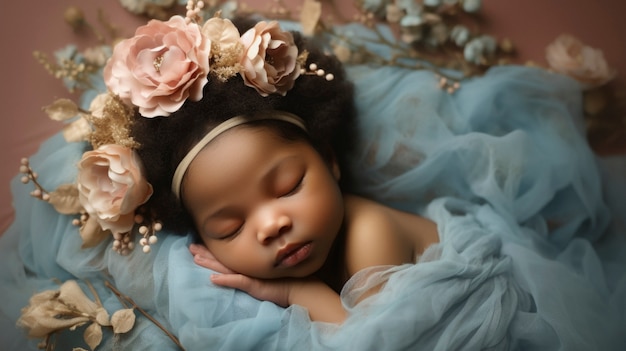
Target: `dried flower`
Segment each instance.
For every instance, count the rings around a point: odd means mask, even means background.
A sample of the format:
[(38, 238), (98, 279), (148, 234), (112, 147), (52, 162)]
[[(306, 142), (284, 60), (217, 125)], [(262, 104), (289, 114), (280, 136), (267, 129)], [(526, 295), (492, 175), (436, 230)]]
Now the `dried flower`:
[(142, 175), (141, 162), (138, 156), (133, 150), (114, 144), (109, 144), (84, 153), (82, 158), (78, 165), (79, 171), (77, 180), (79, 193), (79, 200), (89, 215), (96, 217), (103, 229), (110, 230), (114, 233), (125, 233), (130, 231), (134, 225), (135, 209), (149, 199), (153, 192), (152, 187)]
[(107, 86), (113, 93), (118, 95), (126, 102), (138, 107), (142, 116), (147, 117), (166, 116), (179, 109), (188, 98), (195, 102), (202, 98), (202, 88), (207, 82), (211, 44), (201, 33), (198, 25), (186, 22), (182, 16), (174, 16), (166, 22), (153, 20), (137, 29), (134, 37), (122, 41), (115, 46), (111, 59), (104, 68), (104, 79)]
[(551, 69), (559, 73), (567, 75), (581, 82), (588, 88), (592, 88), (600, 86), (606, 83), (614, 78), (616, 74), (614, 70), (609, 67), (605, 59), (602, 51), (585, 45), (578, 39), (570, 35), (565, 34), (556, 38), (546, 49), (546, 58)]
[(107, 60), (111, 55), (111, 51), (109, 46), (103, 46), (105, 45), (101, 46), (91, 47), (84, 50), (83, 54), (85, 61), (86, 61), (96, 66), (101, 67), (105, 65)]
[(92, 350), (99, 346), (103, 337), (102, 327), (112, 327), (114, 333), (126, 333), (134, 326), (135, 318), (133, 309), (124, 308), (115, 312), (110, 319), (108, 311), (102, 305), (92, 286), (88, 283), (89, 287), (95, 296), (95, 302), (88, 298), (75, 280), (68, 280), (62, 284), (58, 291), (48, 290), (33, 295), (29, 301), (29, 305), (22, 309), (22, 314), (17, 322), (18, 326), (28, 329), (28, 336), (35, 338), (46, 338), (43, 346), (47, 346), (48, 338), (51, 334), (65, 329), (73, 330), (86, 324), (90, 323), (83, 333), (84, 340)]
[(243, 70), (241, 74), (245, 84), (256, 89), (263, 97), (273, 93), (284, 95), (293, 87), (295, 79), (300, 75), (300, 68), (297, 61), (298, 51), (291, 33), (282, 31), (276, 21), (270, 22), (260, 22), (241, 36), (241, 40), (244, 46), (245, 54), (242, 61)]
[(22, 316), (17, 320), (17, 325), (28, 329), (28, 335), (31, 337), (44, 337), (49, 334), (59, 330), (68, 328), (72, 330), (90, 321), (95, 321), (104, 325), (110, 325), (107, 311), (101, 306), (90, 300), (84, 293), (76, 281), (70, 280), (62, 284), (58, 291), (49, 290), (33, 295), (29, 301), (29, 305), (22, 309)]
[(22, 314), (18, 320), (17, 325), (28, 329), (28, 337), (41, 338), (53, 332), (63, 329), (79, 326), (89, 321), (89, 318), (76, 311), (74, 311), (58, 299), (61, 292), (48, 290), (37, 294), (31, 297), (28, 306), (22, 309)]

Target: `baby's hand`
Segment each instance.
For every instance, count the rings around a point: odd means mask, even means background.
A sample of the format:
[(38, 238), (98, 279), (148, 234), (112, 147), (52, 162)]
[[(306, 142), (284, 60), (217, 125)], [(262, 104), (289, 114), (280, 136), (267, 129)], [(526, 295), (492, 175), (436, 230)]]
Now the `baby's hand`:
[(210, 269), (219, 273), (230, 274), (236, 273), (226, 267), (220, 262), (216, 259), (214, 255), (210, 252), (206, 246), (197, 244), (190, 244), (189, 250), (194, 258), (194, 262), (200, 266)]
[(273, 302), (281, 306), (285, 307), (289, 306), (289, 295), (292, 288), (299, 284), (299, 280), (293, 279), (282, 279), (266, 280), (254, 278), (234, 272), (219, 262), (211, 252), (204, 245), (192, 244), (189, 249), (194, 258), (194, 262), (202, 267), (210, 269), (221, 274), (213, 274), (210, 279), (214, 284), (241, 290), (260, 300)]

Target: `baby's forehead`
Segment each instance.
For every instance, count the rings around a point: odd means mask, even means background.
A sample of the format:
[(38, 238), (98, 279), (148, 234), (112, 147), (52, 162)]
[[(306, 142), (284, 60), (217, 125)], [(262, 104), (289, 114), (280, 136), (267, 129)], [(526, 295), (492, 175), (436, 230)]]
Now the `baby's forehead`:
[(275, 167), (285, 162), (301, 159), (313, 148), (307, 143), (284, 139), (271, 129), (256, 127), (240, 127), (234, 128), (224, 133), (207, 145), (203, 149), (191, 163), (187, 172), (187, 179), (193, 180), (200, 175), (205, 179), (209, 177), (219, 179), (237, 175), (252, 176), (261, 172), (267, 172), (270, 168)]
[(226, 147), (230, 149), (240, 150), (246, 147), (254, 146), (275, 149), (279, 149), (283, 147), (287, 147), (295, 142), (294, 138), (287, 138), (283, 130), (273, 125), (261, 124), (254, 124), (248, 123), (233, 128), (220, 134), (210, 143), (206, 145), (203, 151), (209, 149), (218, 149), (213, 146), (219, 146), (219, 150), (226, 151), (222, 149)]
[(254, 130), (240, 131), (235, 131), (214, 144), (209, 145), (202, 151), (198, 155), (191, 164), (183, 181), (183, 195), (189, 206), (214, 206), (206, 202), (210, 199), (216, 200), (244, 198), (255, 192), (259, 187), (268, 189), (296, 178), (310, 165), (311, 156), (314, 151), (308, 144), (299, 144), (289, 143), (279, 138), (274, 138)]

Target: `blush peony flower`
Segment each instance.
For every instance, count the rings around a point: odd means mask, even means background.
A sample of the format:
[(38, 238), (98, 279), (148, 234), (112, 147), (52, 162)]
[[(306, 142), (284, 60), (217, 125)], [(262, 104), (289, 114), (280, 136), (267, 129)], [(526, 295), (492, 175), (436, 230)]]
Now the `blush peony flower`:
[(185, 22), (182, 16), (173, 16), (167, 22), (152, 20), (146, 25), (138, 28), (134, 37), (122, 41), (115, 46), (112, 57), (104, 68), (104, 80), (107, 86), (113, 93), (118, 95), (126, 102), (138, 107), (141, 115), (145, 117), (166, 116), (178, 110), (187, 99), (198, 102), (202, 97), (202, 89), (207, 82), (207, 75), (209, 71), (210, 41), (201, 35), (200, 29), (197, 24)]
[(551, 69), (559, 73), (567, 75), (586, 85), (587, 88), (594, 88), (602, 85), (613, 79), (616, 73), (608, 65), (601, 50), (595, 49), (584, 45), (581, 41), (574, 37), (569, 35), (561, 35), (546, 48), (546, 58)]
[(270, 22), (260, 22), (241, 36), (245, 54), (242, 61), (243, 70), (241, 74), (246, 85), (255, 88), (263, 97), (273, 93), (284, 95), (293, 87), (295, 79), (300, 75), (300, 68), (297, 61), (298, 51), (291, 33), (282, 31), (276, 21)]
[(110, 230), (115, 233), (124, 233), (130, 231), (134, 224), (135, 209), (149, 199), (153, 191), (152, 187), (142, 175), (141, 164), (140, 160), (136, 153), (131, 149), (114, 144), (106, 144), (95, 150), (85, 152), (78, 166), (78, 180), (79, 200), (89, 215), (96, 217), (103, 229)]

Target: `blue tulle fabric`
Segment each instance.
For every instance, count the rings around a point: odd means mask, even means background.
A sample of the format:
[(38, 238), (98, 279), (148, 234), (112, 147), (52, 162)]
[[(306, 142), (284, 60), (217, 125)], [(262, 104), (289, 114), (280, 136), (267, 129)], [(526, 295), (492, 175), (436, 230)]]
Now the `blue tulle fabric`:
[[(580, 88), (573, 80), (535, 68), (508, 66), (492, 68), (483, 76), (466, 81), (454, 95), (440, 89), (432, 72), (364, 66), (350, 66), (347, 71), (355, 83), (361, 138), (352, 159), (358, 192), (386, 204), (431, 218), (437, 223), (440, 241), (421, 255), (416, 264), (370, 268), (356, 274), (342, 290), (342, 299), (351, 316), (340, 326), (309, 321), (307, 311), (297, 305), (285, 309), (253, 298), (239, 291), (213, 286), (209, 280), (210, 271), (195, 265), (187, 249), (191, 236), (168, 236), (164, 232), (150, 254), (119, 255), (110, 250), (110, 241), (91, 249), (81, 249), (81, 239), (69, 216), (60, 215), (49, 205), (29, 196), (30, 187), (15, 179), (12, 185), (17, 219), (0, 240), (0, 331), (3, 350), (37, 349), (35, 342), (14, 324), (33, 293), (59, 288), (55, 280), (86, 279), (95, 287), (106, 308), (113, 311), (122, 307), (103, 281), (110, 281), (176, 335), (187, 350), (516, 350), (626, 350), (626, 206), (626, 158), (597, 159), (590, 150), (583, 135)], [(59, 134), (45, 142), (31, 160), (46, 190), (75, 180), (75, 165), (86, 145), (66, 142)], [(176, 346), (149, 321), (138, 314), (136, 327), (118, 338), (107, 333), (100, 349), (175, 350)], [(81, 346), (81, 331), (61, 334), (57, 350)], [(381, 292), (358, 303), (359, 295), (382, 282), (387, 282)]]

